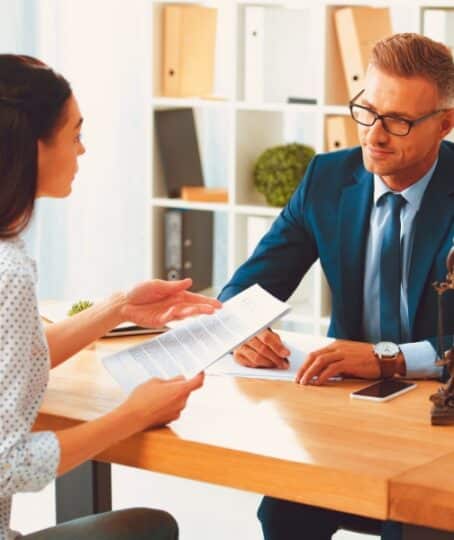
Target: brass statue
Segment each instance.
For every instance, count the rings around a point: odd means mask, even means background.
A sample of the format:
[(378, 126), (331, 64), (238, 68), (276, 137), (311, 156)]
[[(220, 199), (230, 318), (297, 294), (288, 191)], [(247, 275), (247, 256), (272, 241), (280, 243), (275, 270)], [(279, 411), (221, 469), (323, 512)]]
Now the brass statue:
[(442, 297), (446, 292), (454, 290), (454, 246), (450, 251), (447, 258), (447, 274), (445, 282), (438, 282), (434, 283), (434, 287), (438, 294), (438, 341), (439, 355), (441, 359), (437, 363), (438, 366), (445, 366), (449, 375), (449, 379), (447, 383), (444, 387), (439, 388), (435, 394), (431, 395), (430, 399), (434, 404), (431, 411), (431, 423), (435, 425), (447, 425), (454, 424), (454, 346), (443, 353), (443, 341), (444, 329), (443, 320)]

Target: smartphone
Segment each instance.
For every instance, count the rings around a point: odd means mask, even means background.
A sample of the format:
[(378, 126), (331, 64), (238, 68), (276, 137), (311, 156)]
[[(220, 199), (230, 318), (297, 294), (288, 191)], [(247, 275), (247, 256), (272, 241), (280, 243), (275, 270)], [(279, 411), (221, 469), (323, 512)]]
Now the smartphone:
[(353, 398), (373, 400), (374, 401), (387, 401), (411, 390), (416, 387), (415, 383), (404, 381), (397, 379), (385, 379), (356, 391), (353, 392), (349, 395)]

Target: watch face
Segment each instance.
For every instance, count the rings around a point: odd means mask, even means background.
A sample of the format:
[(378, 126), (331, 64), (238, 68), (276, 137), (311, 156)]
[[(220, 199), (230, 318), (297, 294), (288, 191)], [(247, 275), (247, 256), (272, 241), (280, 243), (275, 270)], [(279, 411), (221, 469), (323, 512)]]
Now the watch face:
[(399, 347), (395, 344), (391, 342), (380, 342), (375, 346), (375, 350), (379, 355), (383, 356), (388, 357), (396, 356), (399, 352), (400, 351)]

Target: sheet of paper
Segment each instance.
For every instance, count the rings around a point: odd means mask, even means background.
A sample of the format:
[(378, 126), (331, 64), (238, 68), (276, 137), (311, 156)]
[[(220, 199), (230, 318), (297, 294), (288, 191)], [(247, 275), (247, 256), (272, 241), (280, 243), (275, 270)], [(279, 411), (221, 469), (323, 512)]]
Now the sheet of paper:
[(226, 355), (208, 369), (206, 374), (221, 375), (227, 375), (239, 377), (276, 380), (294, 380), (297, 372), (307, 355), (307, 353), (285, 341), (284, 343), (292, 354), (288, 357), (289, 363), (289, 369), (250, 368), (242, 366), (235, 361), (232, 354)]
[(313, 336), (303, 336), (287, 332), (278, 332), (280, 335), (286, 347), (290, 350), (289, 363), (289, 369), (283, 369), (250, 368), (242, 366), (236, 362), (231, 354), (226, 355), (207, 370), (207, 374), (220, 375), (226, 375), (240, 377), (273, 380), (294, 380), (300, 366), (302, 365), (310, 351), (327, 345), (334, 340), (327, 338), (318, 338), (315, 342)]
[(105, 367), (125, 391), (129, 392), (139, 384), (153, 377), (168, 379), (180, 374), (189, 378), (202, 371), (279, 318), (289, 311), (290, 307), (267, 292), (258, 285), (254, 285), (225, 303), (222, 308), (211, 315), (204, 315), (188, 320), (158, 337), (112, 355), (103, 360)]

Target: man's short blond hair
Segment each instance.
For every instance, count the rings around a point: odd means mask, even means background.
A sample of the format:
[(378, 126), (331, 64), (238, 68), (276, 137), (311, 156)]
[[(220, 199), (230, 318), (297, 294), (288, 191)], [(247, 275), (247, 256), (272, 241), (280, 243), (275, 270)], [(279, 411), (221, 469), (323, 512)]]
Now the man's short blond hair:
[(441, 100), (440, 107), (454, 107), (454, 64), (451, 50), (443, 44), (416, 33), (400, 33), (378, 41), (373, 48), (370, 60), (370, 64), (379, 69), (390, 74), (405, 78), (418, 77), (425, 78), (436, 85)]

